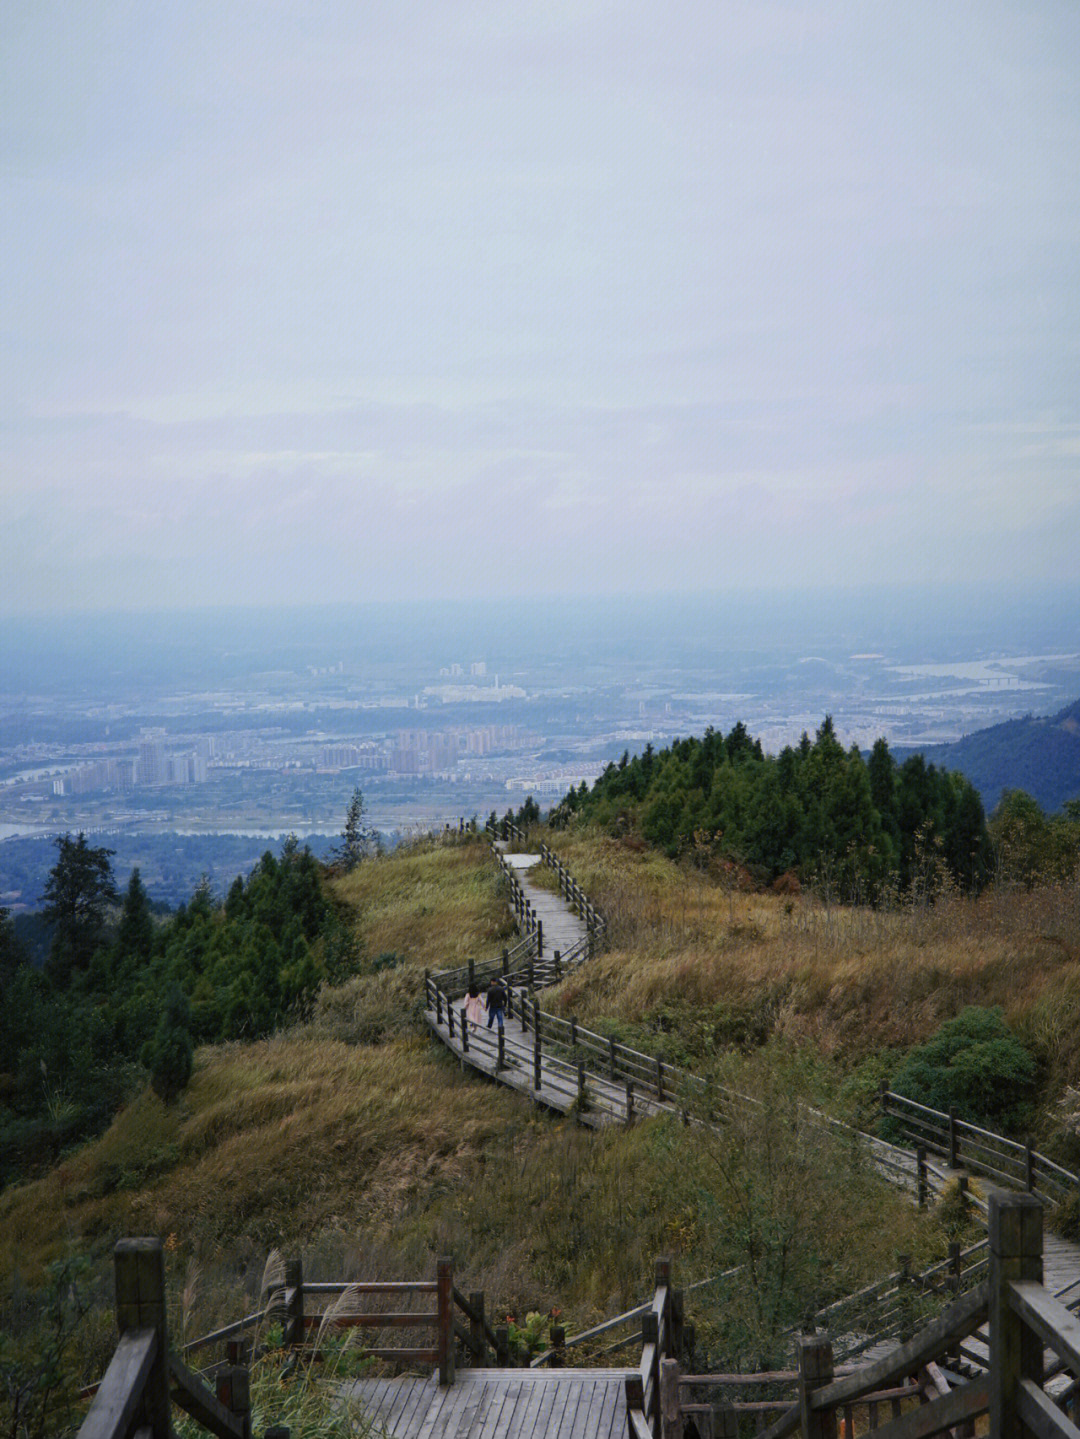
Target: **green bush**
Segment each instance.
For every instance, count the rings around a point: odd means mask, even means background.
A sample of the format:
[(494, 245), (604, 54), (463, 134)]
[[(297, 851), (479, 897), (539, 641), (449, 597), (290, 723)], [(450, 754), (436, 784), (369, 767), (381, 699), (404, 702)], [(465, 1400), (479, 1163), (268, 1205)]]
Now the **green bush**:
[(1000, 1007), (969, 1006), (953, 1019), (946, 1022), (930, 1040), (912, 1050), (890, 1081), (893, 1091), (943, 1112), (955, 1107), (958, 1117), (993, 1128), (1019, 1132), (1029, 1122), (1037, 1088), (1037, 1060), (1008, 1028)]

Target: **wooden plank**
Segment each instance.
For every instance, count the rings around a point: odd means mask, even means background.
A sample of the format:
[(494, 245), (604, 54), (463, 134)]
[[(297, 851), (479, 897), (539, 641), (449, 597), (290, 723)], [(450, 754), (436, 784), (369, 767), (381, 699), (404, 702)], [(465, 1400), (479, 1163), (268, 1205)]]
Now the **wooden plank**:
[(1027, 1378), (1020, 1381), (1017, 1406), (1024, 1424), (1037, 1439), (1080, 1439), (1080, 1430), (1040, 1387)]
[(426, 1365), (435, 1364), (438, 1360), (438, 1350), (431, 1348), (369, 1348), (365, 1346), (363, 1353), (372, 1357), (395, 1362), (422, 1364)]
[(593, 1383), (587, 1379), (564, 1387), (560, 1385), (560, 1398), (562, 1402), (562, 1410), (557, 1429), (550, 1430), (549, 1439), (574, 1439), (585, 1433), (578, 1422), (578, 1414), (584, 1400), (586, 1408), (591, 1398)]
[(601, 1415), (598, 1430), (599, 1439), (625, 1439), (626, 1430), (625, 1407), (623, 1403), (624, 1386), (618, 1380), (605, 1386), (604, 1408)]
[(475, 1386), (454, 1384), (449, 1390), (432, 1431), (431, 1439), (452, 1439), (469, 1426), (464, 1416), (467, 1410), (472, 1411), (479, 1396), (475, 1391)]
[(600, 1417), (603, 1411), (609, 1385), (597, 1380), (594, 1385), (592, 1394), (584, 1422), (579, 1426), (581, 1433), (593, 1436), (600, 1434)]
[(431, 1439), (436, 1424), (440, 1413), (447, 1401), (452, 1389), (442, 1385), (435, 1385), (432, 1390), (430, 1402), (424, 1414), (419, 1427), (416, 1431), (415, 1439)]
[(538, 1439), (542, 1433), (537, 1424), (538, 1416), (545, 1394), (559, 1387), (558, 1381), (549, 1379), (546, 1384), (522, 1384), (523, 1403), (506, 1430), (507, 1439), (516, 1439), (519, 1435), (529, 1439), (536, 1435)]
[(489, 1439), (502, 1433), (499, 1426), (508, 1398), (508, 1387), (506, 1381), (506, 1371), (501, 1371), (497, 1380), (490, 1379), (491, 1371), (484, 1371), (490, 1377), (484, 1387), (483, 1407), (479, 1409), (468, 1432), (468, 1439)]
[(423, 1392), (429, 1381), (418, 1376), (389, 1377), (381, 1383), (378, 1396), (378, 1408), (374, 1411), (380, 1422), (392, 1429), (402, 1415), (411, 1404), (415, 1407), (417, 1391)]
[(538, 1437), (547, 1436), (551, 1428), (552, 1418), (561, 1386), (557, 1383), (551, 1383), (543, 1388), (541, 1405), (535, 1421), (535, 1433)]
[[(436, 1293), (438, 1285), (433, 1281), (400, 1282), (378, 1281), (337, 1281), (331, 1282), (303, 1283), (304, 1295), (339, 1295), (347, 1291), (359, 1294)], [(239, 1321), (246, 1324), (252, 1321), (250, 1320)], [(259, 1318), (260, 1314), (251, 1318)]]
[(522, 1439), (522, 1436), (531, 1439), (528, 1423), (528, 1418), (534, 1404), (538, 1405), (541, 1394), (541, 1387), (536, 1384), (518, 1381), (517, 1387), (517, 1399), (513, 1410), (508, 1419), (504, 1419), (504, 1432), (508, 1439)]
[(415, 1379), (409, 1392), (409, 1396), (396, 1419), (396, 1429), (402, 1435), (412, 1434), (418, 1426), (422, 1415), (425, 1411), (436, 1388), (433, 1377)]
[(78, 1432), (78, 1439), (126, 1439), (140, 1405), (145, 1384), (157, 1354), (157, 1335), (153, 1329), (129, 1329), (121, 1337), (103, 1378), (100, 1387)]
[(387, 1312), (336, 1316), (327, 1321), (326, 1314), (304, 1315), (304, 1324), (307, 1329), (318, 1328), (326, 1320), (329, 1327), (343, 1328), (356, 1327), (368, 1327), (372, 1328), (387, 1327), (416, 1327), (437, 1325), (439, 1317), (437, 1313), (429, 1313)]
[(169, 1373), (171, 1381), (171, 1397), (174, 1403), (204, 1428), (222, 1439), (245, 1439), (245, 1425), (242, 1418), (228, 1410), (195, 1374), (190, 1371), (174, 1354), (169, 1357)]
[(1080, 1376), (1080, 1320), (1038, 1283), (1030, 1280), (1015, 1280), (1008, 1285), (1008, 1301), (1010, 1306), (1064, 1362), (1076, 1378)]
[(971, 1384), (950, 1391), (948, 1395), (912, 1409), (875, 1430), (877, 1439), (927, 1439), (986, 1412), (989, 1407), (989, 1381), (984, 1377)]
[(880, 1360), (813, 1393), (810, 1403), (813, 1410), (842, 1404), (874, 1389), (889, 1387), (896, 1381), (922, 1368), (928, 1360), (936, 1358), (970, 1333), (985, 1319), (987, 1308), (987, 1286), (983, 1284), (954, 1302), (927, 1328)]

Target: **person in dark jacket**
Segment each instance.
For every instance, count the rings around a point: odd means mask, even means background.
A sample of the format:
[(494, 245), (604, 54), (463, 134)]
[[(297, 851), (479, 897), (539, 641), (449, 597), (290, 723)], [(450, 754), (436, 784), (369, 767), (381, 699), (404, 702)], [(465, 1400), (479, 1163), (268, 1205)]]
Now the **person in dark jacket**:
[(504, 1028), (504, 1016), (507, 1000), (507, 992), (500, 978), (495, 976), (487, 991), (486, 999), (487, 1021), (487, 1028), (491, 1028), (495, 1022), (500, 1030)]

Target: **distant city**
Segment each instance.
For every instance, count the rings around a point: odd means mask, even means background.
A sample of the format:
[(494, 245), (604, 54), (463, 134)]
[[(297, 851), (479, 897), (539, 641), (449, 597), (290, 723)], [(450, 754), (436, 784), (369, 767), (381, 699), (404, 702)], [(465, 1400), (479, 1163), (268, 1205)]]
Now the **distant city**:
[[(478, 616), (467, 608), (422, 626), (397, 611), (348, 616), (243, 617), (195, 618), (130, 635), (121, 621), (99, 620), (92, 642), (63, 622), (14, 629), (0, 693), (0, 902), (16, 910), (35, 907), (37, 897), (4, 880), (19, 843), (79, 829), (102, 836), (137, 863), (140, 841), (176, 836), (334, 836), (354, 787), (363, 788), (369, 820), (388, 841), (521, 804), (527, 794), (548, 805), (623, 754), (741, 721), (774, 753), (831, 714), (842, 742), (866, 749), (882, 734), (895, 747), (937, 743), (1024, 713), (1048, 713), (1080, 695), (1080, 656), (1068, 596), (1018, 635), (1014, 607), (1002, 608), (1000, 644), (988, 645), (985, 610), (930, 628), (922, 614), (904, 628), (889, 605), (819, 609), (816, 625), (800, 606), (787, 624), (760, 609), (739, 617), (729, 602), (658, 601), (646, 610), (597, 602), (551, 614), (551, 630), (530, 611)], [(191, 642), (174, 639), (185, 622)], [(174, 875), (170, 898), (187, 879)]]

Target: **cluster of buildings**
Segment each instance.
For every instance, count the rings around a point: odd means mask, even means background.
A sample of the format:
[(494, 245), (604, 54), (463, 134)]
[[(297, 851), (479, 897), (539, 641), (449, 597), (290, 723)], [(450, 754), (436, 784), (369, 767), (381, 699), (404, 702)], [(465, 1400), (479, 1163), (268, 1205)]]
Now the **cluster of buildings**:
[(213, 737), (200, 737), (193, 747), (178, 752), (165, 749), (164, 731), (144, 731), (141, 736), (136, 757), (110, 757), (73, 767), (52, 782), (53, 795), (66, 796), (113, 790), (126, 790), (138, 786), (157, 787), (201, 784), (207, 781), (210, 760), (214, 753)]
[(400, 730), (382, 744), (338, 744), (324, 746), (320, 754), (321, 767), (328, 770), (356, 769), (400, 775), (433, 775), (450, 773), (461, 760), (508, 752), (521, 748), (526, 741), (520, 726), (491, 724), (477, 727), (461, 727), (435, 731), (422, 729)]

